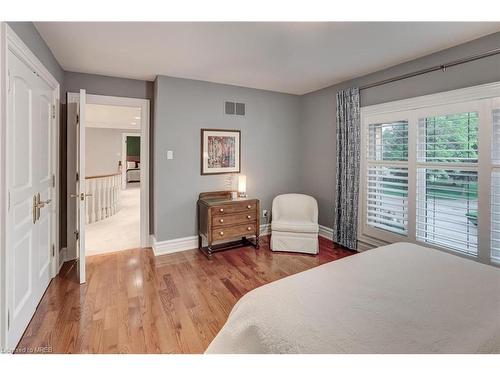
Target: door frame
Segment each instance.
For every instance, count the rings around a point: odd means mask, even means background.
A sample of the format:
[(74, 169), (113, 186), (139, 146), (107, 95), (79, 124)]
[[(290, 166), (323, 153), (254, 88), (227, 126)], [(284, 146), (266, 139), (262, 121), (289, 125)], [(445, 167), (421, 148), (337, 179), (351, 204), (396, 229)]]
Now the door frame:
[[(149, 222), (149, 194), (150, 174), (149, 165), (150, 161), (149, 157), (150, 141), (150, 101), (145, 99), (87, 94), (87, 104), (111, 105), (116, 106), (137, 107), (141, 107), (141, 132), (134, 134), (139, 135), (141, 139), (140, 143), (141, 151), (140, 149), (141, 166), (140, 175), (141, 181), (140, 190), (140, 247), (150, 247)], [(80, 93), (68, 93), (68, 103), (75, 103), (79, 101)], [(68, 214), (68, 228), (71, 219)], [(126, 167), (122, 165), (122, 168)]]
[(1, 32), (1, 46), (0, 50), (1, 66), (0, 79), (1, 83), (0, 98), (1, 105), (0, 114), (1, 127), (0, 158), (0, 279), (0, 318), (0, 347), (8, 349), (17, 343), (7, 343), (8, 314), (9, 308), (7, 294), (9, 283), (6, 266), (9, 253), (9, 235), (6, 230), (9, 219), (8, 204), (8, 187), (9, 163), (6, 140), (9, 131), (7, 120), (7, 99), (8, 73), (7, 58), (9, 50), (28, 65), (31, 69), (51, 87), (54, 94), (53, 103), (54, 116), (52, 122), (54, 129), (51, 140), (53, 146), (51, 152), (53, 176), (54, 180), (53, 193), (53, 208), (51, 214), (51, 242), (58, 251), (51, 254), (50, 277), (56, 276), (60, 269), (59, 258), (60, 249), (59, 236), (59, 222), (60, 192), (59, 188), (60, 172), (59, 168), (60, 156), (59, 148), (60, 132), (60, 84), (41, 62), (10, 27), (5, 22), (0, 24)]

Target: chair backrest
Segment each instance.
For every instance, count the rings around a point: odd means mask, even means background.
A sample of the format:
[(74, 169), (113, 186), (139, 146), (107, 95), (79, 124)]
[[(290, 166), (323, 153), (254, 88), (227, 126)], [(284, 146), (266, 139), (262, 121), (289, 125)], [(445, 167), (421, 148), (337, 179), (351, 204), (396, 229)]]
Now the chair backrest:
[(314, 197), (302, 194), (290, 193), (292, 194), (286, 194), (280, 195), (274, 198), (272, 206), (272, 220), (301, 220), (310, 221), (314, 223), (318, 223), (318, 207), (317, 202)]

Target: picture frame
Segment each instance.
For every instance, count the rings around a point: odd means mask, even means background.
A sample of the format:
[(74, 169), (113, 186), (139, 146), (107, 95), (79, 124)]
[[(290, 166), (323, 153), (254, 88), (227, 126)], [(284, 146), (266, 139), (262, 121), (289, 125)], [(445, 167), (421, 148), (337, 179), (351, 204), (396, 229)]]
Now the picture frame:
[(203, 128), (201, 131), (201, 149), (200, 153), (201, 165), (201, 175), (212, 175), (232, 173), (241, 173), (241, 130), (215, 129), (209, 129)]

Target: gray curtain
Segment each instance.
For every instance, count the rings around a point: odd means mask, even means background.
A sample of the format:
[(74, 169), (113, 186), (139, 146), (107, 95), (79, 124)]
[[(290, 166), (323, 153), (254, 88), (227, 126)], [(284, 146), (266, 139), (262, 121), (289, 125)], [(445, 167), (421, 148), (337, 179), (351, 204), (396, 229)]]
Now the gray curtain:
[(360, 109), (359, 88), (351, 88), (337, 92), (337, 115), (336, 119), (337, 151), (336, 167), (337, 166), (335, 196), (336, 197), (334, 210), (333, 241), (350, 249), (357, 249), (357, 243), (358, 197), (359, 185), (360, 143)]

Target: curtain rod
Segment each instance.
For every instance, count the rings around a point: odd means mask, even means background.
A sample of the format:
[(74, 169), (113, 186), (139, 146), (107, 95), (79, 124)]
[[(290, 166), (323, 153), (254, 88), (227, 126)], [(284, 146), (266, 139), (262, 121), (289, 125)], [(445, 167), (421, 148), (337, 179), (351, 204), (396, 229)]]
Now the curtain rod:
[(480, 59), (495, 55), (500, 54), (500, 48), (495, 48), (497, 49), (490, 50), (486, 52), (474, 55), (442, 64), (423, 69), (410, 73), (394, 77), (376, 82), (359, 87), (359, 90), (362, 90), (398, 81), (440, 70), (445, 71), (449, 67), (455, 66)]

